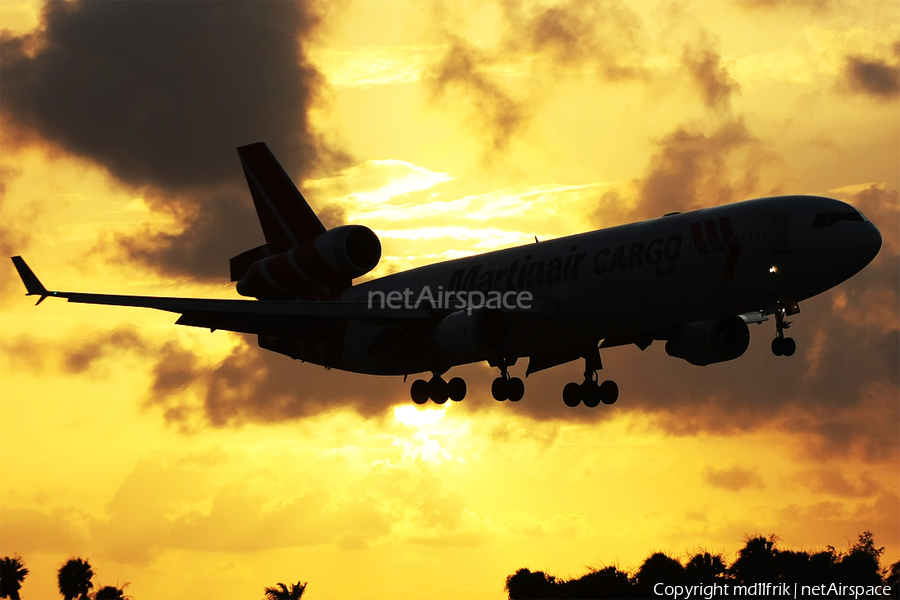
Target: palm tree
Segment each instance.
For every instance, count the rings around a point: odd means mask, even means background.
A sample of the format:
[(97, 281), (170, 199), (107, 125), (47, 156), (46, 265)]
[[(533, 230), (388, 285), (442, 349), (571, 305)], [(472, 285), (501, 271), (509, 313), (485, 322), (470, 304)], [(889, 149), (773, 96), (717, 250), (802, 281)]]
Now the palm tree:
[(109, 585), (101, 587), (94, 595), (94, 600), (124, 600), (130, 597), (124, 595), (124, 589), (130, 584), (126, 583), (120, 588)]
[(692, 584), (707, 584), (722, 578), (726, 572), (727, 568), (721, 554), (714, 554), (704, 551), (700, 551), (690, 557), (684, 569), (684, 576), (686, 581)]
[(308, 582), (299, 582), (296, 584), (290, 584), (290, 588), (283, 583), (277, 583), (275, 587), (265, 587), (264, 592), (267, 600), (300, 600), (307, 586)]
[(60, 569), (58, 573), (58, 586), (60, 592), (66, 600), (89, 600), (88, 593), (93, 587), (91, 580), (94, 574), (90, 565), (87, 561), (80, 558), (73, 558), (66, 562)]
[(25, 567), (20, 556), (16, 555), (13, 558), (5, 557), (0, 561), (0, 598), (8, 598), (11, 600), (20, 600), (19, 591), (22, 582), (29, 572)]

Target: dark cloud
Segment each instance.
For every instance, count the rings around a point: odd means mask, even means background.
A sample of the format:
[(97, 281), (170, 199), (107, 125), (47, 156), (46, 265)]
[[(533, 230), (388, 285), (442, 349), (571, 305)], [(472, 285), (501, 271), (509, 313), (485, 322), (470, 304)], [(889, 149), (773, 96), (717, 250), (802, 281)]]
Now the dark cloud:
[(44, 7), (39, 49), (33, 56), (26, 52), (27, 38), (7, 37), (2, 42), (4, 84), (0, 98), (4, 111), (74, 153), (97, 161), (123, 181), (137, 186), (150, 184), (170, 191), (209, 186), (240, 178), (234, 147), (265, 139), (280, 149), (289, 170), (307, 169), (316, 158), (316, 142), (309, 129), (305, 111), (319, 83), (319, 74), (305, 63), (298, 41), (317, 24), (313, 4), (284, 2), (212, 2), (47, 2)]
[[(112, 258), (122, 261), (137, 260), (171, 274), (192, 276), (220, 282), (229, 281), (229, 258), (265, 242), (248, 192), (243, 195), (227, 193), (196, 194), (188, 198), (161, 197), (154, 194), (147, 196), (150, 204), (158, 211), (172, 214), (182, 227), (179, 232), (158, 232), (151, 226), (146, 226), (143, 231), (128, 236), (120, 235), (113, 237), (111, 245), (105, 239), (89, 253), (106, 251), (111, 246), (118, 252)], [(241, 170), (238, 163), (234, 169)]]
[[(173, 343), (167, 344), (158, 354), (153, 371), (154, 379), (147, 405), (161, 407), (167, 420), (178, 425), (183, 425), (200, 414), (204, 421), (214, 426), (238, 426), (245, 422), (276, 422), (307, 417), (331, 410), (349, 407), (366, 417), (381, 415), (391, 406), (408, 398), (408, 385), (399, 377), (374, 377), (325, 369), (259, 349), (253, 336), (242, 336), (242, 340), (225, 359), (217, 364), (206, 364), (187, 349)], [(195, 405), (192, 395), (183, 395), (188, 388), (202, 399), (202, 406)]]
[(1, 42), (3, 77), (0, 100), (4, 116), (68, 151), (97, 163), (126, 184), (144, 188), (152, 207), (179, 218), (184, 230), (176, 234), (152, 235), (122, 243), (126, 253), (163, 271), (210, 277), (225, 274), (229, 257), (259, 243), (259, 231), (235, 149), (239, 145), (266, 140), (290, 175), (300, 179), (319, 165), (340, 156), (312, 132), (307, 116), (323, 80), (304, 57), (301, 41), (312, 35), (319, 21), (317, 3), (307, 2), (46, 2), (40, 32), (24, 37), (4, 36)]
[(707, 108), (716, 109), (730, 109), (730, 96), (740, 90), (740, 86), (737, 81), (732, 78), (727, 69), (722, 63), (722, 57), (706, 33), (686, 45), (683, 51), (682, 58), (683, 63), (699, 88)]
[(851, 90), (880, 100), (891, 100), (900, 96), (900, 41), (894, 45), (894, 56), (892, 60), (879, 59), (853, 55), (847, 57), (844, 72), (844, 77)]
[(818, 492), (824, 492), (844, 497), (869, 497), (878, 495), (883, 490), (882, 486), (867, 473), (859, 473), (857, 484), (851, 481), (835, 468), (821, 469), (814, 477), (811, 487)]
[(492, 150), (501, 151), (505, 149), (511, 137), (527, 121), (527, 111), (525, 103), (514, 100), (489, 74), (487, 70), (495, 59), (489, 57), (460, 38), (447, 35), (452, 38), (447, 51), (438, 63), (431, 67), (426, 79), (435, 98), (447, 93), (457, 97), (457, 91), (465, 92), (472, 102), (472, 112), (475, 117), (474, 122), (481, 122), (484, 126), (482, 132), (487, 139)]
[(730, 118), (721, 123), (710, 133), (705, 133), (697, 128), (683, 125), (657, 142), (658, 150), (651, 159), (647, 174), (639, 182), (639, 205), (633, 217), (638, 219), (657, 217), (672, 211), (683, 211), (745, 199), (757, 194), (764, 168), (775, 160), (759, 139), (750, 132), (742, 118)]
[[(478, 47), (447, 29), (448, 15), (446, 5), (436, 5), (436, 21), (447, 43), (447, 51), (425, 74), (435, 100), (449, 95), (456, 103), (461, 98), (471, 103), (469, 125), (477, 127), (489, 146), (488, 158), (493, 156), (492, 151), (504, 151), (513, 137), (526, 129), (535, 110), (546, 98), (548, 86), (564, 72), (577, 73), (593, 71), (609, 82), (645, 76), (639, 60), (644, 44), (641, 20), (625, 3), (614, 1), (570, 0), (552, 5), (528, 5), (518, 2), (502, 2), (505, 31), (500, 41), (491, 48)], [(516, 75), (509, 77), (509, 65), (515, 65)]]
[(805, 12), (818, 13), (825, 13), (831, 10), (836, 4), (835, 0), (735, 0), (736, 4), (741, 7), (748, 10), (767, 10), (780, 13), (787, 9), (797, 9)]
[(591, 68), (608, 81), (644, 76), (639, 60), (645, 41), (640, 17), (623, 2), (595, 0), (570, 0), (552, 5), (505, 2), (503, 7), (508, 26), (503, 43), (504, 57), (510, 52), (527, 52), (555, 67)]
[(63, 353), (63, 365), (64, 371), (70, 374), (82, 373), (92, 367), (98, 360), (127, 351), (134, 351), (140, 353), (145, 353), (147, 347), (135, 328), (130, 326), (124, 326), (106, 333), (98, 335), (92, 339), (72, 348), (64, 348)]
[(733, 491), (740, 491), (747, 488), (759, 488), (764, 487), (763, 481), (755, 471), (737, 465), (724, 469), (718, 469), (708, 468), (704, 474), (704, 478), (711, 486)]

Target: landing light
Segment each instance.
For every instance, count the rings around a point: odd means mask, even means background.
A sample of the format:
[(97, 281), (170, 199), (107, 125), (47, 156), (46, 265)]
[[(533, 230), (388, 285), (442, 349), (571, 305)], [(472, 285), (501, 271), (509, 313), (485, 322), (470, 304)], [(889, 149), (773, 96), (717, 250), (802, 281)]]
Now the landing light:
[(772, 273), (777, 273), (777, 267), (773, 265), (773, 266), (770, 267), (769, 272)]

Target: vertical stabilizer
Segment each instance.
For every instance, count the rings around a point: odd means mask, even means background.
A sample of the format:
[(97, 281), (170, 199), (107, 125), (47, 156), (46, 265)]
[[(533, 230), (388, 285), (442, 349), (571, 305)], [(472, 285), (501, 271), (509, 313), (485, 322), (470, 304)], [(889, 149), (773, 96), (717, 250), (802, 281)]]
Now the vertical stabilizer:
[(264, 142), (260, 142), (240, 147), (237, 149), (267, 244), (267, 252), (276, 253), (310, 242), (326, 231), (319, 219)]

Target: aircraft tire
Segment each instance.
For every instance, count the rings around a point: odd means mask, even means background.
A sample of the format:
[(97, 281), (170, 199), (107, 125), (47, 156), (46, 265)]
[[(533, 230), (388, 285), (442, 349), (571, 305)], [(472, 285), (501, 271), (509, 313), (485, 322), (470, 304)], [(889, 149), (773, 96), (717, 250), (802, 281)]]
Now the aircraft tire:
[(421, 405), (426, 403), (429, 398), (428, 382), (419, 378), (413, 382), (410, 389), (410, 394), (413, 401), (417, 404)]
[(783, 355), (786, 356), (792, 356), (796, 351), (796, 342), (791, 337), (787, 337), (783, 339), (782, 347)]
[(518, 402), (524, 396), (525, 390), (524, 382), (520, 378), (514, 377), (507, 381), (508, 400), (512, 402)]
[(601, 399), (600, 390), (595, 381), (587, 380), (580, 385), (580, 392), (582, 400), (585, 406), (589, 408), (594, 408), (599, 406)]
[(772, 341), (771, 347), (772, 353), (776, 356), (782, 356), (784, 353), (784, 347), (783, 338), (777, 337)]
[(563, 399), (565, 404), (569, 407), (573, 408), (578, 406), (581, 402), (581, 386), (575, 382), (570, 382), (563, 388)]
[(447, 384), (447, 388), (449, 399), (457, 403), (465, 398), (467, 391), (466, 383), (461, 377), (453, 377)]
[(446, 403), (449, 397), (448, 392), (448, 384), (441, 378), (435, 377), (428, 382), (429, 391), (429, 395), (434, 402), (439, 405)]
[(493, 398), (498, 401), (506, 401), (509, 395), (509, 388), (507, 384), (507, 380), (502, 376), (496, 378), (493, 382), (491, 388)]
[(598, 387), (598, 395), (603, 404), (608, 405), (614, 404), (618, 400), (619, 390), (617, 385), (614, 381), (606, 380)]

